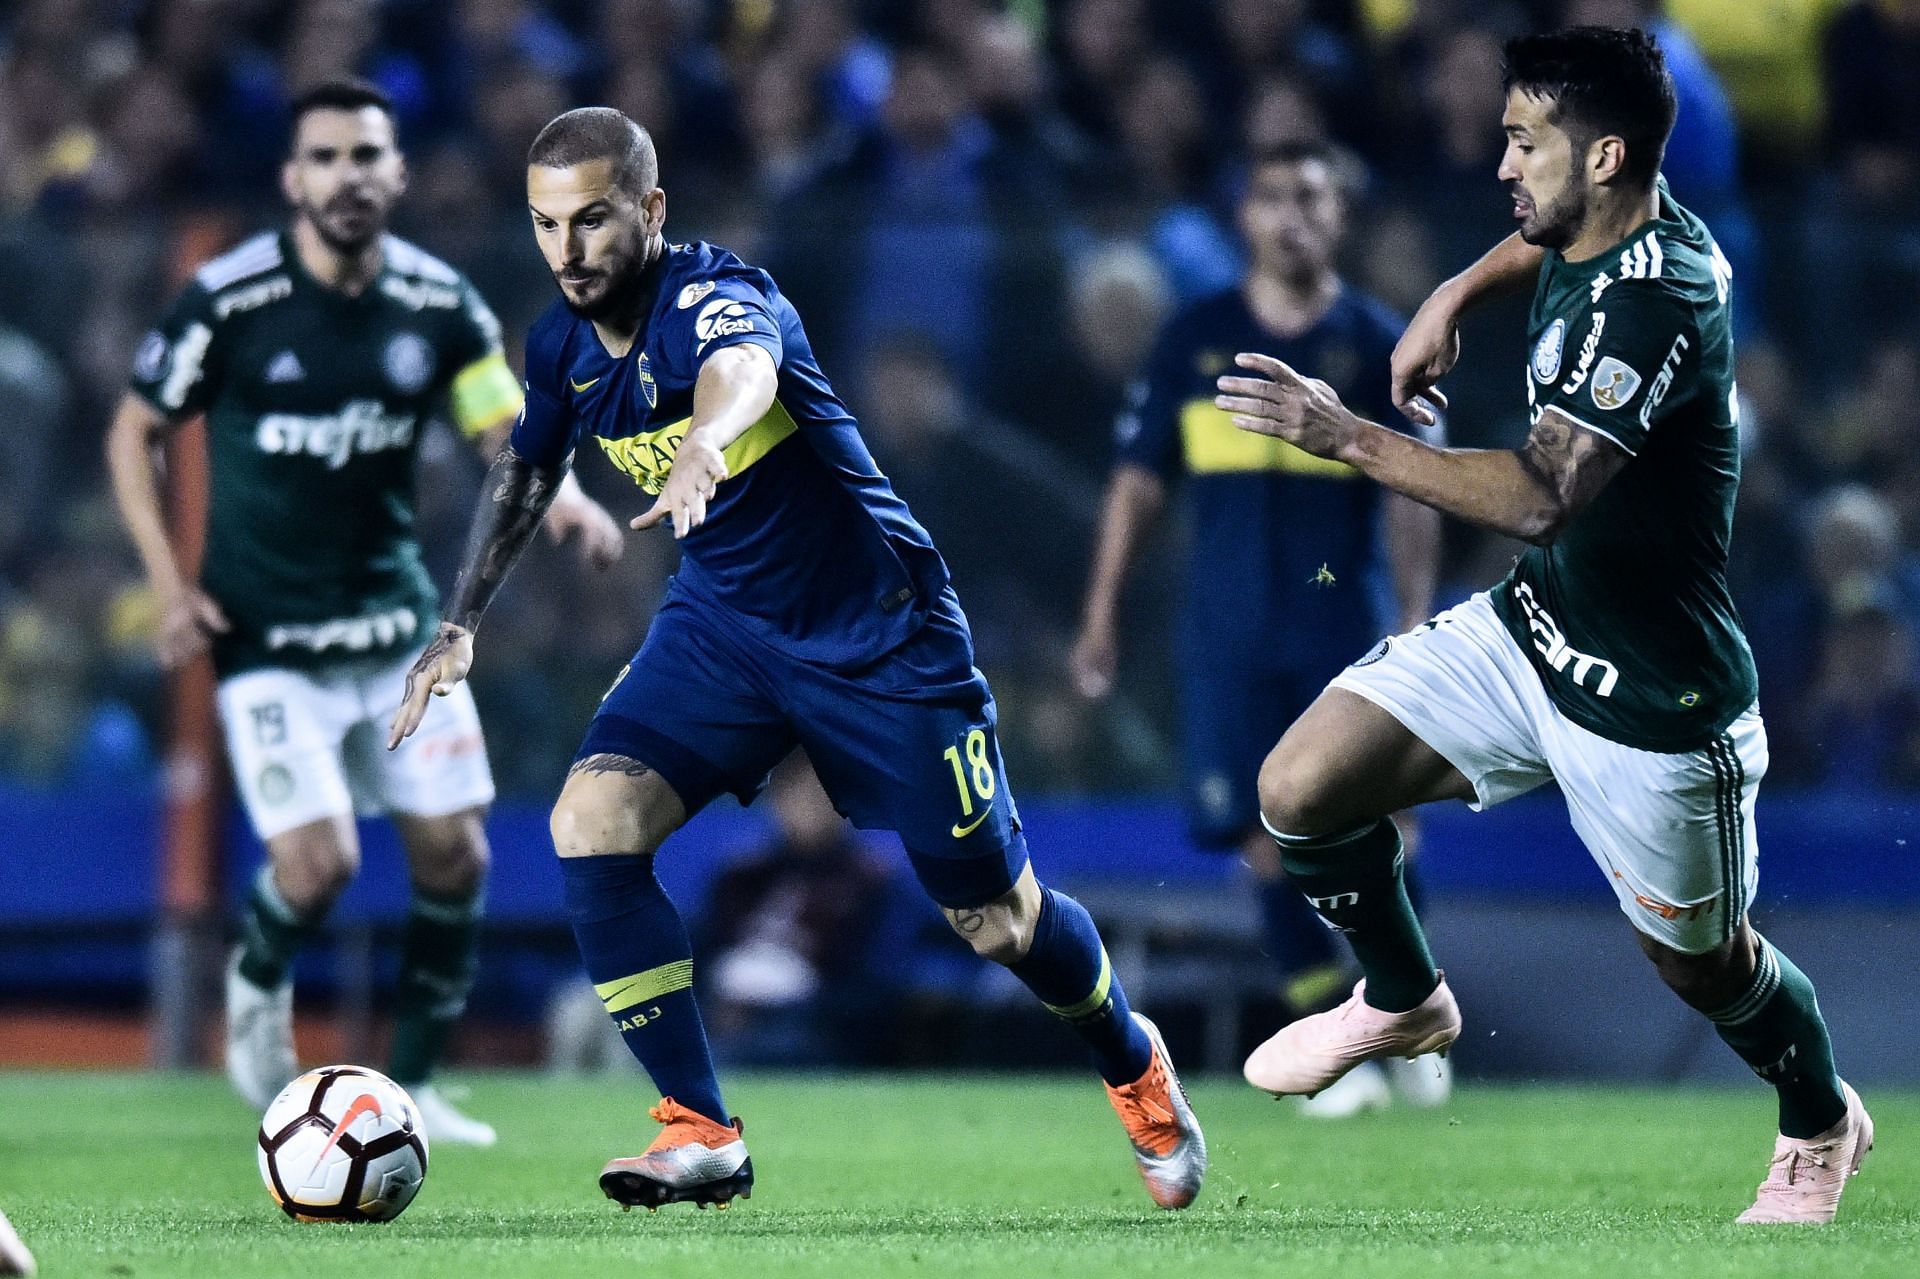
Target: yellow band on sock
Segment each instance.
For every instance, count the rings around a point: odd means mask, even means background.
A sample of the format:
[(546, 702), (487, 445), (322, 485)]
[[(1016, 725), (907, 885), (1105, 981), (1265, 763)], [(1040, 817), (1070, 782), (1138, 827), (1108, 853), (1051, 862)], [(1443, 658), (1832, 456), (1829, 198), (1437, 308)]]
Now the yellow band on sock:
[(610, 1013), (616, 1014), (631, 1007), (692, 986), (693, 963), (690, 957), (612, 981), (596, 984), (595, 991)]
[(1077, 1021), (1099, 1011), (1108, 1002), (1112, 979), (1112, 971), (1108, 955), (1102, 946), (1100, 971), (1092, 992), (1084, 999), (1068, 1006), (1045, 1005), (1049, 1011), (1066, 1020)]

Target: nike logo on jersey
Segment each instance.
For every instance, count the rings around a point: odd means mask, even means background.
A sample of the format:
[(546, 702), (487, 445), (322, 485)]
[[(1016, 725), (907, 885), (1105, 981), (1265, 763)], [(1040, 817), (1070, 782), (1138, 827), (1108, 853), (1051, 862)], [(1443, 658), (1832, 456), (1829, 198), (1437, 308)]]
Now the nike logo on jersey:
[(570, 384), (574, 392), (579, 393), (586, 391), (598, 383), (602, 379), (597, 377), (584, 383), (573, 381), (569, 379)]
[(992, 812), (991, 806), (983, 812), (970, 823), (963, 826), (957, 823), (951, 828), (951, 835), (956, 839), (966, 837), (979, 827)]

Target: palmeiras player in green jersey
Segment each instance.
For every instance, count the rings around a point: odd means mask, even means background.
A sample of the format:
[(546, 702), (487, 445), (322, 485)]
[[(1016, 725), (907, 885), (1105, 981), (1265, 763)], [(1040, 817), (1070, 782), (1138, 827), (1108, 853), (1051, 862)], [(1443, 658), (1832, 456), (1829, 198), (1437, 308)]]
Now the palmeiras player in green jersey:
[[(431, 637), (438, 604), (413, 532), (415, 462), (426, 422), (441, 409), (482, 448), (499, 445), (523, 400), (503, 355), (498, 323), (470, 284), (450, 267), (384, 230), (407, 179), (386, 97), (372, 85), (342, 80), (315, 86), (293, 104), (292, 141), (281, 184), (294, 213), (289, 229), (256, 236), (202, 267), (143, 346), (108, 439), (115, 494), (161, 604), (160, 657), (172, 667), (209, 648), (219, 681), (218, 705), (238, 792), (269, 855), (245, 908), (243, 938), (227, 970), (227, 1073), (244, 1098), (262, 1109), (298, 1072), (291, 1027), (291, 961), (353, 876), (359, 858), (354, 812), (389, 814), (406, 850), (413, 894), (404, 935), (389, 1072), (413, 1093), (433, 1140), (491, 1144), (493, 1129), (456, 1111), (429, 1081), (474, 980), (487, 848), (482, 820), (494, 790), (472, 697), (462, 690), (430, 733), (398, 754), (382, 751), (380, 729), (401, 701), (406, 670)], [(151, 447), (181, 421), (205, 414), (211, 479), (206, 555), (198, 582), (185, 580), (164, 529)], [(572, 488), (548, 514), (550, 532), (578, 531), (589, 556), (606, 563), (620, 552), (620, 531), (603, 510)]]
[(1161, 1208), (1185, 1208), (1199, 1192), (1207, 1163), (1204, 1139), (1153, 1024), (1131, 1009), (1088, 911), (1036, 878), (997, 745), (995, 708), (942, 557), (878, 468), (815, 358), (798, 313), (769, 275), (715, 245), (664, 240), (666, 199), (651, 138), (618, 110), (585, 107), (552, 120), (529, 149), (528, 202), (534, 234), (562, 295), (528, 335), (526, 410), (492, 469), (458, 584), (437, 638), (416, 664), (391, 742), (427, 723), (429, 692), (455, 692), (474, 658), (474, 628), (580, 447), (596, 449), (655, 500), (634, 527), (671, 525), (683, 558), (642, 644), (593, 717), (551, 818), (571, 923), (595, 989), (663, 1097), (652, 1113), (663, 1126), (646, 1151), (607, 1163), (600, 1188), (628, 1206), (732, 1201), (754, 1185), (744, 1135), (725, 1109), (692, 987), (693, 958), (682, 919), (653, 872), (654, 853), (692, 814), (725, 792), (750, 802), (780, 759), (803, 745), (834, 805), (858, 826), (897, 831), (920, 883), (977, 954), (1002, 964), (1084, 1040), (1122, 1123), (1149, 1194)]
[(1391, 489), (1532, 545), (1500, 584), (1369, 653), (1339, 676), (1275, 747), (1261, 771), (1260, 806), (1289, 874), (1352, 945), (1366, 976), (1346, 1005), (1287, 1025), (1248, 1058), (1247, 1079), (1276, 1094), (1313, 1094), (1366, 1058), (1444, 1050), (1460, 1035), (1461, 1015), (1405, 898), (1392, 810), (1448, 797), (1482, 808), (1553, 780), (1658, 974), (1778, 1093), (1779, 1131), (1770, 1168), (1742, 1222), (1829, 1222), (1874, 1138), (1860, 1098), (1839, 1077), (1811, 982), (1747, 920), (1758, 871), (1753, 802), (1768, 759), (1754, 669), (1724, 578), (1740, 461), (1730, 325), (1731, 272), (1705, 226), (1676, 201), (1657, 171), (1676, 114), (1673, 88), (1658, 47), (1641, 31), (1579, 28), (1506, 45), (1503, 164), (1521, 230), (1423, 305), (1394, 355), (1395, 401), (1417, 419), (1458, 352), (1457, 316), (1488, 294), (1534, 288), (1525, 379), (1534, 426), (1518, 451), (1438, 449), (1355, 416), (1327, 387), (1262, 354), (1238, 357), (1245, 374), (1222, 377), (1218, 403), (1243, 427), (1348, 463)]

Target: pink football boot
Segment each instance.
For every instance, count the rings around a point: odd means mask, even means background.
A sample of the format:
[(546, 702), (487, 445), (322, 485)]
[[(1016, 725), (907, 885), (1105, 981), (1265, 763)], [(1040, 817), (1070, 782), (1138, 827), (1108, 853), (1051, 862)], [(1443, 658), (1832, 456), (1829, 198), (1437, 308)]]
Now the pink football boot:
[(1447, 1050), (1460, 1034), (1462, 1022), (1458, 1006), (1441, 973), (1437, 988), (1416, 1008), (1396, 1014), (1373, 1008), (1364, 1001), (1365, 981), (1357, 983), (1352, 996), (1337, 1008), (1292, 1022), (1258, 1047), (1245, 1062), (1242, 1073), (1251, 1085), (1276, 1095), (1314, 1095), (1363, 1062), (1388, 1057), (1410, 1058)]

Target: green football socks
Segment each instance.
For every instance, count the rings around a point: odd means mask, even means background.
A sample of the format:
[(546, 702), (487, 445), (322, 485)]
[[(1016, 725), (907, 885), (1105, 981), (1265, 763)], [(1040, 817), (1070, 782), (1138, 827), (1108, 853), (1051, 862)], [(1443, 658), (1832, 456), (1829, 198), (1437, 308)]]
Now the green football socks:
[(1404, 850), (1399, 830), (1391, 819), (1383, 818), (1358, 829), (1325, 836), (1301, 837), (1270, 830), (1280, 848), (1282, 867), (1327, 924), (1346, 937), (1366, 978), (1365, 1003), (1384, 1012), (1406, 1012), (1420, 1005), (1437, 988), (1439, 977), (1407, 892), (1403, 874)]

